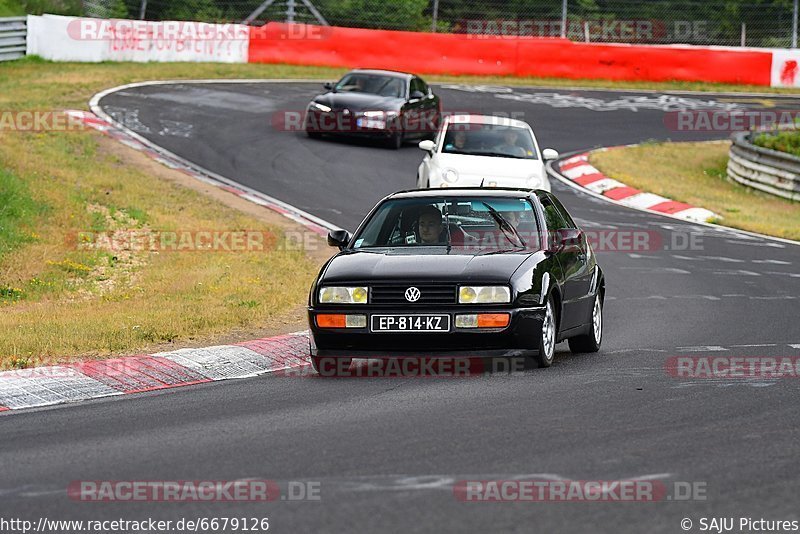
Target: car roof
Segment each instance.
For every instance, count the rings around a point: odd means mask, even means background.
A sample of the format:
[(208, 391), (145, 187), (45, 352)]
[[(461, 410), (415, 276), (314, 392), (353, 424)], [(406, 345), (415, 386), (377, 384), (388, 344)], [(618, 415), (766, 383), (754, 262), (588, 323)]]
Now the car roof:
[(449, 126), (450, 123), (469, 124), (488, 124), (500, 126), (504, 126), (526, 128), (530, 127), (528, 123), (507, 117), (488, 115), (466, 114), (454, 114), (446, 117), (446, 122)]
[(399, 71), (395, 71), (382, 69), (364, 69), (361, 68), (357, 69), (353, 69), (346, 74), (355, 73), (361, 73), (382, 75), (394, 77), (407, 79), (416, 76), (412, 74)]
[(399, 191), (388, 196), (386, 199), (396, 199), (425, 198), (446, 196), (453, 197), (472, 197), (479, 196), (507, 198), (518, 198), (522, 196), (526, 197), (537, 190), (520, 188), (503, 188), (495, 187), (491, 188), (477, 187), (462, 187), (460, 188), (448, 188), (426, 189), (409, 190)]

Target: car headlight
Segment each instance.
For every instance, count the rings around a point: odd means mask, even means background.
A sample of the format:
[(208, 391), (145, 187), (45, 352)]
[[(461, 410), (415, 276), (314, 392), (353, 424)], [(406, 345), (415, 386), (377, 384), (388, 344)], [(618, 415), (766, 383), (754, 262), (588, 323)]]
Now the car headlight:
[(397, 116), (397, 111), (365, 111), (361, 114), (365, 117), (372, 118), (384, 118), (384, 117), (388, 119), (393, 118)]
[(312, 102), (311, 105), (313, 107), (320, 111), (325, 112), (330, 112), (332, 108), (323, 104), (316, 102)]
[(506, 286), (461, 286), (459, 289), (459, 303), (464, 304), (478, 304), (501, 303), (509, 303), (511, 300), (511, 295), (510, 288)]
[(319, 296), (320, 303), (329, 304), (366, 304), (368, 300), (368, 287), (324, 287), (320, 289)]
[(442, 177), (444, 181), (450, 183), (454, 183), (458, 180), (459, 176), (457, 171), (453, 169), (447, 169), (442, 172)]

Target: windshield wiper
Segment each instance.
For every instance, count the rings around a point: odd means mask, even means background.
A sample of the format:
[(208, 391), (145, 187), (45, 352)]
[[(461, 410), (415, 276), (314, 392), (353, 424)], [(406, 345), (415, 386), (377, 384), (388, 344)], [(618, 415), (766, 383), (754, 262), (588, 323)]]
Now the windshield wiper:
[(525, 242), (516, 229), (494, 208), (486, 202), (481, 203), (488, 209), (490, 214), (495, 220), (499, 227), (506, 237), (510, 238), (512, 235), (517, 241), (519, 247), (525, 248), (526, 244)]
[(450, 229), (449, 210), (447, 206), (446, 201), (443, 207), (447, 232), (447, 253), (449, 254), (452, 248), (451, 233)]
[(525, 250), (526, 247), (517, 245), (513, 246), (514, 247), (494, 250), (489, 250), (479, 253), (480, 256), (497, 254), (501, 253), (514, 252), (518, 251)]
[(495, 152), (478, 151), (470, 153), (472, 155), (494, 157), (502, 157), (516, 159), (529, 159), (525, 156), (514, 155), (502, 152)]

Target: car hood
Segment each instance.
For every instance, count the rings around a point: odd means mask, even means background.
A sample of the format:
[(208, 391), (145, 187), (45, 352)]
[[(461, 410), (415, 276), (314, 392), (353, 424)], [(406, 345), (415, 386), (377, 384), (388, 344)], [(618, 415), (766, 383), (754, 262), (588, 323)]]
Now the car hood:
[(480, 255), (457, 253), (455, 248), (449, 255), (443, 247), (408, 250), (402, 249), (381, 249), (381, 251), (346, 251), (337, 255), (328, 263), (321, 280), (326, 284), (337, 282), (361, 282), (377, 280), (384, 281), (396, 280), (413, 282), (432, 281), (479, 281), (507, 283), (513, 274), (530, 255), (530, 252), (487, 254)]
[(544, 170), (541, 160), (532, 160), (526, 159), (439, 153), (436, 157), (436, 163), (441, 169), (451, 168), (457, 170), (460, 176), (475, 178), (484, 178), (488, 181), (493, 178), (502, 177), (526, 179), (532, 175), (540, 176)]
[(339, 93), (329, 92), (322, 95), (317, 96), (314, 100), (330, 107), (335, 110), (348, 109), (352, 112), (375, 110), (387, 111), (392, 110), (399, 110), (405, 101), (400, 98), (393, 98), (371, 94), (363, 93)]

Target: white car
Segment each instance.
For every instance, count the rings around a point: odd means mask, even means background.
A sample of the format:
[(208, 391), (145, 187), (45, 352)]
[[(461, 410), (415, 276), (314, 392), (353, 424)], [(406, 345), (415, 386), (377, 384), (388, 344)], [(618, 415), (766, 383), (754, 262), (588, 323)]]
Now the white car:
[(434, 141), (427, 140), (420, 142), (419, 147), (427, 153), (417, 171), (417, 188), (464, 187), (507, 187), (552, 190), (545, 168), (545, 161), (558, 158), (558, 151), (548, 148), (540, 152), (536, 138), (530, 126), (525, 122), (504, 117), (475, 115), (452, 115), (445, 117)]

